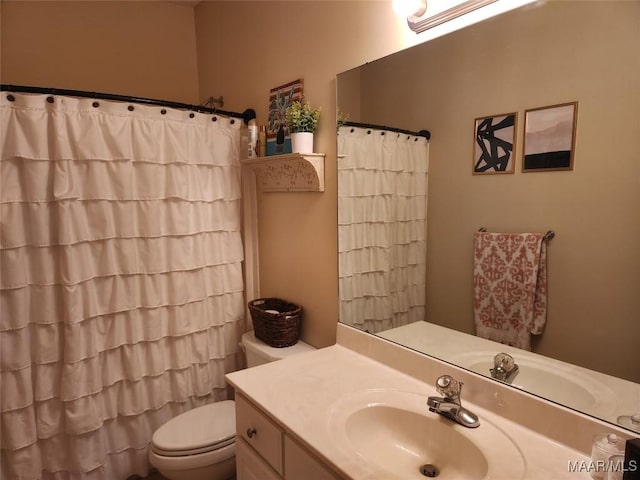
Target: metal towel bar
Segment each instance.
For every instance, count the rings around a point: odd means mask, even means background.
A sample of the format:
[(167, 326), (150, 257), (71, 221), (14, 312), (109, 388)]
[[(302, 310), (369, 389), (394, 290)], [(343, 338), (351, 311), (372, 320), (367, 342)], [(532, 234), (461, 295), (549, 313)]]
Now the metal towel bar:
[[(555, 232), (551, 230), (549, 230), (544, 236), (544, 240), (550, 240), (555, 237)], [(484, 227), (480, 227), (478, 231), (481, 232), (487, 232), (486, 228)]]

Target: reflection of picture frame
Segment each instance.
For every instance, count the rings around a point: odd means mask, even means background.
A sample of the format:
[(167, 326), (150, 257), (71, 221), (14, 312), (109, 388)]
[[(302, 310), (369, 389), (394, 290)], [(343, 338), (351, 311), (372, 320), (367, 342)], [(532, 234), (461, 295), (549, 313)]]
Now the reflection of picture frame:
[(573, 170), (577, 116), (577, 102), (563, 104), (525, 110), (525, 127), (522, 172), (561, 170)]
[(478, 118), (475, 121), (475, 130), (473, 168), (473, 175), (482, 174), (514, 173), (515, 149), (517, 113), (510, 113)]
[(303, 79), (299, 79), (292, 82), (274, 88), (270, 90), (267, 135), (266, 155), (278, 155), (292, 152), (290, 136), (285, 121), (285, 111), (288, 106), (296, 100), (301, 100), (303, 95)]

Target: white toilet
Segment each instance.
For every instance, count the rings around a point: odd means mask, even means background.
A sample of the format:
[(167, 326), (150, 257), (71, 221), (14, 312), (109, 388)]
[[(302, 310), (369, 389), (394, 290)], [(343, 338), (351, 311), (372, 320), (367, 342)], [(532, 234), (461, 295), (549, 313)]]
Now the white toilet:
[[(170, 480), (228, 480), (234, 478), (235, 472), (235, 404), (233, 400), (227, 400), (199, 407), (181, 414), (168, 421), (154, 432), (149, 450), (149, 459), (152, 465), (165, 477)], [(242, 341), (246, 356), (247, 366), (251, 367), (271, 362), (306, 351), (315, 350), (312, 346), (300, 341), (291, 347), (279, 348), (271, 347), (256, 338), (253, 331), (243, 334)]]

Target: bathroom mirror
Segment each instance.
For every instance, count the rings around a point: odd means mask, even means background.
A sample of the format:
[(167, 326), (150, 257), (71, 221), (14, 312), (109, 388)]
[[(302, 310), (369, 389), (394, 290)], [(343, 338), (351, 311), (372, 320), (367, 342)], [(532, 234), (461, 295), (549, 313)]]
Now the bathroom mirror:
[[(629, 417), (640, 412), (640, 281), (640, 77), (640, 2), (539, 2), (338, 74), (337, 86), (338, 111), (350, 121), (432, 132), (429, 146), (425, 320), (376, 334), (488, 376), (495, 352), (509, 352), (521, 367), (513, 385), (578, 410), (640, 432), (640, 424), (629, 424)], [(473, 234), (481, 228), (496, 232), (556, 232), (548, 244), (548, 315), (543, 333), (532, 337), (532, 353), (493, 343), (476, 344), (473, 316)], [(522, 171), (525, 111), (570, 102), (578, 102), (573, 171)], [(514, 159), (516, 168), (512, 174), (472, 175), (475, 119), (506, 114), (516, 112)], [(341, 322), (354, 325), (354, 318), (340, 318)]]

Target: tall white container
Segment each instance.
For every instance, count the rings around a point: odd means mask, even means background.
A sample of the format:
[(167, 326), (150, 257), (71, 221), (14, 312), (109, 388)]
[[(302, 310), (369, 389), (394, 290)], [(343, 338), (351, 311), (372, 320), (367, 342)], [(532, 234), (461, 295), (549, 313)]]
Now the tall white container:
[(258, 127), (257, 123), (255, 119), (251, 119), (248, 123), (248, 154), (247, 158), (256, 158), (260, 155), (258, 154), (257, 149), (259, 134)]

